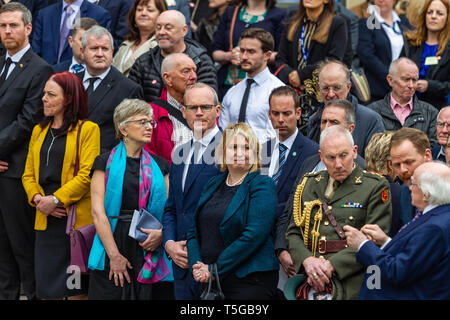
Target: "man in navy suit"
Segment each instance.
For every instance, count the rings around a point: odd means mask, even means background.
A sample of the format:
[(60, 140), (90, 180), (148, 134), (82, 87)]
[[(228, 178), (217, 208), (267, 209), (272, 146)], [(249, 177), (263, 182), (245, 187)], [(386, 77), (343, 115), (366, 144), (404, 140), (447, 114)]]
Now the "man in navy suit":
[[(272, 177), (276, 183), (278, 199), (277, 218), (282, 214), (297, 173), (305, 159), (313, 155), (318, 153), (319, 148), (318, 144), (307, 138), (298, 130), (297, 123), (301, 115), (301, 109), (299, 101), (299, 97), (295, 90), (287, 86), (282, 86), (273, 90), (269, 97), (269, 118), (277, 134), (277, 138), (267, 141), (262, 148), (262, 160), (263, 164), (262, 173)], [(288, 251), (281, 249), (277, 251), (279, 260), (283, 268), (280, 269), (280, 277), (279, 288), (283, 289), (287, 276), (295, 275), (295, 271), (292, 264), (292, 260)], [(285, 232), (277, 230), (275, 237), (275, 244), (278, 237), (281, 238), (284, 244)]]
[(450, 128), (450, 106), (446, 106), (440, 110), (437, 117), (436, 128), (436, 137), (438, 141), (438, 145), (432, 149), (432, 159), (441, 161), (445, 163), (445, 154), (444, 150), (447, 143), (447, 139), (449, 134)]
[(193, 300), (200, 298), (199, 283), (194, 280), (189, 269), (186, 242), (187, 231), (191, 228), (195, 211), (203, 188), (212, 176), (216, 176), (220, 172), (214, 161), (214, 151), (222, 135), (216, 124), (217, 119), (220, 114), (220, 104), (215, 90), (203, 83), (197, 83), (186, 90), (184, 98), (184, 105), (182, 109), (182, 113), (194, 135), (192, 140), (175, 149), (173, 153), (169, 176), (169, 195), (167, 200), (163, 217), (163, 244), (166, 251), (173, 261), (173, 267), (175, 298), (179, 300)]
[[(107, 10), (99, 6), (92, 4), (87, 0), (64, 0), (47, 7), (39, 11), (38, 16), (34, 24), (32, 47), (34, 51), (50, 64), (53, 65), (72, 58), (72, 52), (68, 43), (68, 31), (66, 39), (60, 39), (61, 34), (72, 26), (76, 18), (85, 17), (89, 17), (94, 19), (103, 27), (110, 29), (111, 20), (110, 15)], [(62, 46), (60, 49), (60, 42)]]
[(364, 225), (360, 231), (350, 226), (344, 226), (345, 233), (348, 245), (357, 250), (356, 260), (366, 266), (372, 266), (372, 271), (368, 270), (360, 290), (359, 299), (403, 299), (416, 299), (427, 300), (431, 299), (446, 300), (450, 299), (450, 278), (447, 273), (450, 268), (449, 244), (450, 240), (450, 168), (441, 163), (425, 163), (416, 168), (409, 184), (413, 206), (417, 207), (420, 211), (398, 234), (391, 239), (375, 225)]

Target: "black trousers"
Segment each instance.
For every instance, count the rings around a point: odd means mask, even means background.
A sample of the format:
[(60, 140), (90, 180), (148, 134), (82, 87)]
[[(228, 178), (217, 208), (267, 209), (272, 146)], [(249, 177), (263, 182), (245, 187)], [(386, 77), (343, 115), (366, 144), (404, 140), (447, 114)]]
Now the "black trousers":
[(278, 270), (274, 271), (256, 272), (250, 274), (242, 278), (237, 278), (233, 273), (223, 279), (220, 279), (221, 283), (221, 287), (226, 300), (274, 300), (278, 299), (277, 287), (279, 274)]
[(20, 179), (0, 177), (0, 300), (8, 300), (19, 299), (20, 295), (20, 286), (22, 282), (24, 291), (28, 299), (35, 299), (35, 294), (34, 253), (34, 248), (35, 234), (34, 230), (35, 214), (35, 209), (29, 206), (24, 188)]

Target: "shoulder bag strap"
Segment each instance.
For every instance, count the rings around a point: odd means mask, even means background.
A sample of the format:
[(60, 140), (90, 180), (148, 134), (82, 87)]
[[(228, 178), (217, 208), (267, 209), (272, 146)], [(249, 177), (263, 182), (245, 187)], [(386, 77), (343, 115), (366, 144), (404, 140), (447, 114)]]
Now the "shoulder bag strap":
[(230, 28), (229, 37), (229, 50), (231, 51), (233, 48), (233, 35), (235, 22), (237, 17), (237, 13), (239, 12), (240, 6), (241, 5), (236, 5), (233, 15)]
[(177, 109), (169, 103), (161, 99), (157, 99), (151, 102), (153, 103), (165, 109), (165, 110), (169, 112), (169, 114), (176, 118), (176, 119), (188, 128), (190, 129), (188, 125), (186, 120), (183, 118), (182, 113), (181, 111)]
[[(76, 214), (76, 202), (69, 207), (69, 213), (66, 228), (66, 234), (70, 234), (70, 232), (74, 229)], [(83, 120), (79, 126), (77, 134), (76, 153), (76, 157), (74, 169), (74, 177), (76, 176), (79, 170), (79, 147), (80, 135), (82, 127), (86, 120)]]
[(323, 200), (321, 200), (323, 208), (328, 219), (339, 236), (342, 240), (345, 240), (345, 234), (342, 227), (339, 224), (334, 217), (332, 213), (332, 211)]

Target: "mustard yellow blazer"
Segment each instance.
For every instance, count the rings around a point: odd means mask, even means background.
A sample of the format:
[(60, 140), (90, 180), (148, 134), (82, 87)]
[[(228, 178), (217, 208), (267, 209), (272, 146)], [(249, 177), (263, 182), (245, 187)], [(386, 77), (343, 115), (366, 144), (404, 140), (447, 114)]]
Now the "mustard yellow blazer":
[[(91, 168), (95, 159), (100, 154), (100, 131), (98, 125), (90, 121), (86, 121), (81, 128), (79, 151), (80, 167), (77, 176), (73, 177), (76, 157), (76, 152), (77, 134), (81, 121), (79, 121), (76, 129), (67, 133), (66, 147), (61, 175), (61, 188), (56, 191), (53, 195), (57, 197), (64, 205), (66, 212), (72, 203), (77, 203), (75, 227), (76, 228), (92, 223), (91, 208), (90, 183), (91, 182), (90, 173)], [(34, 127), (30, 141), (25, 169), (22, 178), (23, 185), (28, 197), (28, 201), (31, 206), (36, 206), (32, 201), (34, 195), (38, 194), (45, 195), (43, 190), (39, 183), (40, 150), (50, 126), (50, 124), (43, 129), (39, 124)], [(35, 230), (46, 230), (47, 226), (47, 216), (36, 209)]]

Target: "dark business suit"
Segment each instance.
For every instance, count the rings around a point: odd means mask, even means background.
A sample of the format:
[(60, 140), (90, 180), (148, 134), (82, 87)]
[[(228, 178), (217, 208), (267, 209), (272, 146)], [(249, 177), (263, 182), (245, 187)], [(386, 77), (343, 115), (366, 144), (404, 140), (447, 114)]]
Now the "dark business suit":
[[(219, 174), (219, 168), (215, 165), (214, 160), (215, 148), (219, 142), (221, 135), (220, 131), (212, 140), (203, 154), (201, 163), (195, 164), (193, 167), (194, 172), (186, 178), (184, 192), (182, 188), (182, 181), (185, 164), (189, 162), (187, 158), (193, 140), (175, 149), (173, 153), (169, 176), (169, 195), (165, 207), (163, 218), (163, 242), (164, 248), (167, 240), (180, 241), (187, 240), (187, 232), (191, 228), (195, 211), (202, 191), (204, 187), (210, 178)], [(173, 268), (175, 295), (176, 300), (185, 300), (198, 299), (200, 294), (199, 289), (199, 284), (193, 280), (192, 274), (186, 269), (181, 268), (174, 263)]]
[[(60, 30), (62, 14), (63, 0), (62, 0), (39, 11), (36, 21), (33, 24), (33, 35), (32, 46), (34, 51), (50, 64), (53, 65), (57, 63), (58, 53), (59, 48)], [(80, 8), (79, 16), (80, 18), (89, 17), (94, 19), (102, 26), (110, 30), (111, 19), (108, 11), (96, 5), (92, 4), (87, 0), (84, 0)], [(72, 59), (72, 52), (67, 39), (64, 45), (64, 49), (61, 56), (60, 62)]]
[(359, 295), (359, 299), (373, 299), (377, 300), (384, 299), (390, 300), (394, 299), (409, 300), (450, 300), (450, 278), (448, 274), (450, 267), (450, 204), (445, 204), (437, 207), (427, 212), (411, 223), (394, 237), (382, 250), (373, 243), (369, 241), (362, 246), (356, 256), (357, 261), (365, 266), (377, 266), (380, 271), (377, 275), (381, 276), (379, 289), (369, 289), (366, 283), (374, 283), (367, 278), (373, 275), (373, 271), (366, 274)]
[(442, 147), (441, 145), (438, 145), (431, 149), (432, 154), (432, 158), (433, 160), (437, 160), (441, 161), (445, 163), (445, 156), (441, 155), (440, 156), (440, 152)]
[(102, 7), (108, 11), (111, 17), (111, 33), (114, 39), (114, 45), (116, 51), (124, 39), (130, 32), (128, 28), (128, 14), (132, 6), (133, 6), (134, 0), (99, 0), (97, 4)]
[(57, 64), (53, 65), (52, 67), (55, 73), (58, 72), (69, 71), (69, 69), (72, 63), (72, 60), (67, 60)]
[[(249, 291), (253, 291), (252, 280), (257, 280), (249, 276), (254, 273), (271, 271), (276, 274), (278, 273), (279, 265), (274, 252), (273, 241), (271, 234), (276, 217), (276, 210), (277, 202), (275, 184), (271, 178), (261, 175), (259, 170), (248, 174), (238, 188), (226, 210), (220, 225), (220, 234), (225, 248), (220, 254), (216, 262), (220, 278), (223, 283), (225, 297), (232, 299), (240, 298), (249, 299), (261, 299), (258, 293), (249, 297)], [(188, 256), (190, 268), (198, 261), (203, 261), (199, 244), (199, 235), (197, 229), (197, 223), (194, 223), (188, 233)], [(195, 215), (194, 222), (202, 207), (213, 195), (216, 190), (224, 183), (228, 175), (228, 170), (210, 180), (201, 195)], [(270, 295), (274, 298), (277, 280), (277, 276), (271, 286), (261, 283), (262, 279), (257, 279), (260, 284), (263, 297)], [(231, 277), (233, 282), (229, 289), (228, 281)], [(240, 288), (242, 292), (236, 292), (236, 287)], [(243, 284), (238, 281), (243, 278)]]
[[(110, 151), (118, 142), (115, 136), (115, 129), (113, 121), (114, 109), (126, 98), (135, 99), (143, 99), (143, 91), (142, 87), (124, 76), (115, 68), (111, 66), (110, 71), (88, 98), (89, 106), (89, 112), (88, 119), (98, 124), (100, 128), (100, 137), (101, 153)], [(83, 80), (85, 72), (77, 73), (81, 80)]]
[[(28, 298), (35, 298), (34, 263), (34, 209), (29, 206), (21, 181), (26, 161), (28, 145), (32, 130), (36, 123), (42, 119), (42, 93), (46, 82), (52, 72), (51, 67), (33, 52), (31, 47), (16, 65), (4, 83), (0, 85), (0, 160), (9, 163), (8, 170), (0, 174), (0, 299), (18, 299), (21, 282)], [(0, 71), (3, 70), (5, 62), (5, 54), (0, 59)]]

